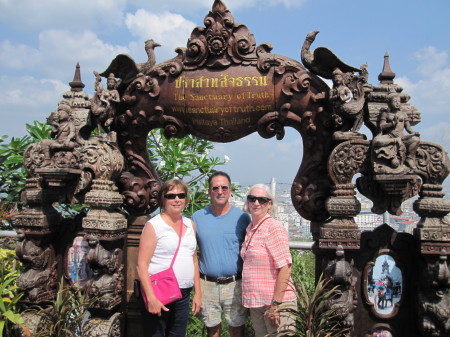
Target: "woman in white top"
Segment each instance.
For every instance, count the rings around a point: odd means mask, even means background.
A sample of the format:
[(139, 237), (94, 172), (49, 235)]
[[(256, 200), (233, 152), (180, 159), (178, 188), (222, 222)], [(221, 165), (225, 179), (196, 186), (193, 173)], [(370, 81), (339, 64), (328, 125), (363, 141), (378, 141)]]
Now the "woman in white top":
[[(199, 271), (196, 250), (195, 224), (181, 214), (188, 202), (188, 185), (179, 179), (171, 179), (163, 184), (158, 196), (158, 202), (162, 212), (151, 219), (146, 223), (140, 239), (137, 272), (148, 303), (142, 313), (143, 336), (159, 337), (174, 336), (185, 336), (189, 312), (190, 293), (193, 287), (195, 292), (192, 305), (192, 311), (195, 316), (201, 307), (201, 297)], [(149, 276), (169, 268), (178, 245), (179, 237), (180, 221), (183, 221), (182, 237), (178, 253), (174, 262), (173, 269), (181, 290), (182, 298), (171, 303), (164, 305), (156, 298), (150, 280)]]

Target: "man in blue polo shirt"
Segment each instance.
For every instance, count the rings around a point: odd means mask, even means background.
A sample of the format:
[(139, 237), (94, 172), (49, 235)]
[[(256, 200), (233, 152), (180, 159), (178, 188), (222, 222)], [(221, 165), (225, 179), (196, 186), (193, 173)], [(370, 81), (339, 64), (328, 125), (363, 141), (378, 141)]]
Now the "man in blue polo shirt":
[(198, 316), (207, 328), (208, 337), (219, 337), (221, 332), (222, 312), (228, 324), (231, 337), (245, 337), (245, 324), (247, 317), (247, 309), (242, 306), (242, 294), (241, 275), (243, 262), (240, 256), (240, 249), (245, 237), (246, 228), (250, 221), (250, 216), (228, 202), (231, 195), (231, 181), (229, 175), (224, 172), (218, 171), (209, 176), (209, 187), (208, 194), (211, 200), (211, 205), (194, 213), (192, 218), (196, 225), (197, 231), (197, 240), (199, 247), (199, 262), (202, 296), (202, 306)]

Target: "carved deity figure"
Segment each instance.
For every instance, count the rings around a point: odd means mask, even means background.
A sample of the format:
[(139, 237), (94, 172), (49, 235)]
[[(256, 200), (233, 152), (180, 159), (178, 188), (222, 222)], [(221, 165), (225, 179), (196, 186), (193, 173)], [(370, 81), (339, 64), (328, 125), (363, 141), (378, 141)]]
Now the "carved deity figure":
[(120, 260), (121, 250), (117, 248), (112, 251), (112, 252), (104, 248), (96, 236), (89, 236), (87, 240), (90, 248), (87, 255), (87, 260), (93, 272), (93, 278), (88, 282), (86, 290), (88, 297), (92, 299), (95, 298), (98, 300), (94, 303), (94, 307), (105, 308), (103, 309), (109, 308), (117, 304), (120, 299), (119, 295), (122, 290), (122, 281)]
[(117, 89), (118, 83), (113, 73), (110, 73), (107, 79), (107, 87), (103, 88), (101, 81), (101, 77), (98, 72), (94, 71), (94, 74), (96, 78), (94, 85), (95, 95), (93, 99), (92, 109), (92, 113), (98, 124), (98, 130), (100, 134), (100, 127), (108, 128), (113, 122), (116, 110), (116, 104), (120, 103), (120, 97), (119, 93)]
[(50, 292), (55, 289), (56, 283), (54, 277), (55, 265), (50, 265), (51, 261), (51, 249), (48, 247), (44, 249), (30, 240), (26, 240), (24, 233), (19, 233), (16, 248), (16, 254), (24, 266), (24, 271), (19, 278), (17, 283), (20, 290), (25, 292), (24, 299), (30, 301), (37, 302), (49, 296)]
[(339, 245), (336, 250), (336, 259), (329, 261), (327, 266), (324, 271), (325, 277), (331, 281), (332, 286), (336, 287), (337, 290), (336, 295), (329, 299), (326, 304), (328, 308), (334, 311), (337, 319), (341, 321), (344, 326), (351, 327), (354, 325), (354, 311), (356, 307), (357, 297), (355, 289), (356, 279), (353, 275), (353, 260), (351, 264), (345, 260), (345, 255), (343, 247)]
[(450, 297), (449, 293), (450, 283), (450, 271), (447, 262), (447, 252), (443, 248), (438, 262), (430, 263), (421, 266), (423, 271), (421, 273), (422, 280), (418, 295), (418, 303), (421, 329), (426, 336), (449, 336), (450, 332)]
[(345, 137), (345, 135), (353, 137), (357, 135), (361, 127), (363, 122), (365, 98), (365, 93), (370, 89), (367, 83), (368, 73), (366, 69), (367, 65), (362, 65), (360, 70), (358, 70), (359, 74), (355, 74), (351, 72), (344, 72), (337, 66), (331, 73), (331, 78), (333, 82), (333, 87), (329, 93), (329, 99), (333, 107), (333, 112), (332, 117), (335, 122), (337, 132), (334, 136), (339, 137)]
[(52, 113), (47, 122), (52, 128), (51, 134), (54, 139), (48, 140), (42, 140), (41, 143), (42, 149), (44, 153), (44, 161), (43, 166), (48, 166), (51, 162), (52, 151), (63, 151), (61, 150), (71, 151), (75, 148), (76, 144), (75, 142), (76, 132), (75, 126), (70, 117), (71, 108), (65, 101), (60, 102), (56, 113)]
[(333, 88), (331, 90), (330, 95), (330, 99), (338, 104), (348, 103), (353, 97), (352, 93), (348, 86), (345, 83), (344, 74), (339, 68), (335, 68), (335, 69), (332, 73)]
[[(378, 122), (379, 134), (374, 137), (372, 144), (372, 157), (375, 173), (385, 174), (386, 173), (398, 173), (402, 174), (415, 169), (416, 152), (420, 142), (419, 133), (412, 130), (407, 112), (401, 109), (401, 99), (399, 94), (393, 93), (388, 96), (388, 109), (382, 112)], [(404, 134), (405, 129), (409, 134)]]

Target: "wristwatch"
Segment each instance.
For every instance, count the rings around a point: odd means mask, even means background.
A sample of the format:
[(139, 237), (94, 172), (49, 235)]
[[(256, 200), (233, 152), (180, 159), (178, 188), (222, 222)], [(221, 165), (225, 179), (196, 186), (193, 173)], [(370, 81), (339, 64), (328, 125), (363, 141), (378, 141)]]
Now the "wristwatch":
[(278, 306), (282, 304), (283, 303), (275, 300), (272, 300), (272, 305)]

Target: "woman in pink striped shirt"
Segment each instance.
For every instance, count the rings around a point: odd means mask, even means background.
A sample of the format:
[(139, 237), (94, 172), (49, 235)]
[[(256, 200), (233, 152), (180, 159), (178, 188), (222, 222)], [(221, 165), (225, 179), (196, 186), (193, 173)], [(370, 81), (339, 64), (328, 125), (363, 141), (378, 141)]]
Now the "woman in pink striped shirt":
[(244, 262), (242, 276), (243, 305), (249, 309), (256, 337), (261, 337), (284, 329), (294, 328), (295, 318), (286, 312), (276, 312), (280, 306), (296, 308), (296, 297), (292, 287), (291, 273), (292, 259), (289, 248), (289, 236), (287, 231), (281, 223), (273, 218), (276, 208), (275, 201), (270, 192), (269, 187), (263, 184), (257, 184), (250, 189), (243, 209), (252, 215), (252, 221), (247, 228), (245, 241), (242, 246), (241, 253)]

